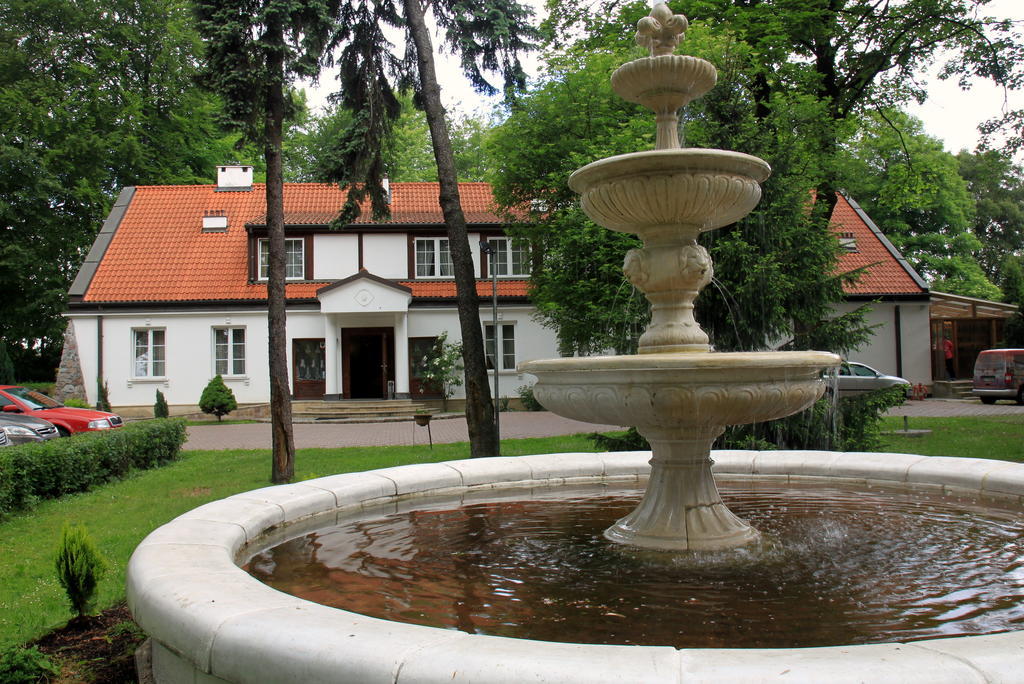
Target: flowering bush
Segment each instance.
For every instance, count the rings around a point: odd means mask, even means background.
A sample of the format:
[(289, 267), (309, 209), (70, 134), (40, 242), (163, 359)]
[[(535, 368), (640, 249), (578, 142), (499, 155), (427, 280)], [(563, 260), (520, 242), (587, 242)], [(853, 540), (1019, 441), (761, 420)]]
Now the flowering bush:
[(421, 375), (425, 382), (439, 389), (442, 397), (443, 410), (447, 411), (447, 400), (454, 392), (455, 388), (462, 385), (464, 380), (461, 343), (447, 343), (447, 333), (443, 333), (435, 339), (433, 349), (423, 358), (421, 371)]

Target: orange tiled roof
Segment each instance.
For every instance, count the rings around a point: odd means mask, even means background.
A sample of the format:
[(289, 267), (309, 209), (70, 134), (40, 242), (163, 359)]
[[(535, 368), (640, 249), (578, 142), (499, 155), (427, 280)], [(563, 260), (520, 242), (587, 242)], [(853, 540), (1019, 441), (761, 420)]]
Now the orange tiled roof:
[[(248, 283), (246, 224), (261, 224), (265, 216), (265, 186), (257, 183), (250, 192), (217, 192), (215, 186), (139, 186), (82, 300), (86, 302), (152, 302), (240, 300), (266, 300), (266, 285)], [(841, 254), (840, 267), (844, 271), (867, 265), (868, 269), (857, 284), (845, 287), (847, 294), (864, 295), (909, 294), (926, 292), (849, 201), (840, 195), (831, 219), (837, 232), (854, 234), (859, 251)], [(436, 183), (396, 183), (392, 185), (392, 217), (384, 222), (373, 222), (366, 211), (355, 223), (389, 225), (443, 223)], [(343, 193), (333, 184), (302, 183), (285, 185), (285, 208), (289, 224), (322, 225), (333, 219), (344, 200)], [(461, 183), (460, 194), (468, 223), (501, 223), (494, 211), (490, 187), (485, 183)], [(455, 298), (455, 282), (406, 280), (401, 283), (411, 288), (414, 297)], [(288, 299), (314, 299), (323, 282), (290, 283), (286, 287)], [(202, 217), (206, 211), (222, 212), (229, 219), (227, 232), (201, 232)], [(526, 280), (500, 280), (499, 296), (526, 297), (529, 284)], [(484, 297), (491, 295), (490, 280), (478, 281), (477, 292)]]
[[(124, 216), (82, 299), (87, 302), (152, 302), (266, 299), (266, 285), (248, 283), (247, 242), (246, 224), (260, 221), (266, 212), (264, 184), (255, 184), (249, 192), (218, 192), (215, 186), (138, 186)], [(437, 183), (393, 183), (392, 190), (392, 217), (382, 225), (399, 225), (405, 223), (443, 223)], [(285, 212), (293, 216), (322, 218), (321, 224), (333, 219), (344, 200), (344, 194), (333, 184), (298, 183), (285, 185)], [(490, 187), (487, 183), (460, 183), (460, 196), (468, 223), (501, 223), (494, 211)], [(202, 218), (206, 211), (222, 211), (228, 220), (227, 232), (201, 232)], [(288, 299), (314, 298), (322, 283), (293, 283), (286, 286)], [(356, 223), (374, 223), (366, 213)]]
[[(454, 281), (406, 280), (398, 284), (411, 288), (414, 297), (441, 298), (449, 298), (454, 299), (456, 295), (456, 289)], [(528, 280), (503, 280), (499, 279), (497, 285), (498, 297), (526, 297), (528, 293)], [(476, 290), (480, 297), (492, 297), (492, 280), (479, 280), (476, 284)]]
[(867, 266), (857, 283), (843, 286), (848, 295), (875, 295), (922, 294), (928, 292), (922, 283), (916, 280), (907, 267), (889, 249), (884, 240), (868, 223), (864, 214), (856, 205), (840, 194), (832, 213), (831, 222), (835, 231), (841, 235), (845, 233), (852, 234), (857, 246), (857, 252), (843, 252), (839, 259), (839, 271), (844, 272)]

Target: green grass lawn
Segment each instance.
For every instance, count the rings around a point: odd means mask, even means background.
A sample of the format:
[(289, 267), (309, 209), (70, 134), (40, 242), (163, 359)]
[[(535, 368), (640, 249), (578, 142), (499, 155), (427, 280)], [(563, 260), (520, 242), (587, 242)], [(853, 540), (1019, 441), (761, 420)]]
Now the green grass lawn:
[[(53, 558), (64, 522), (84, 524), (111, 565), (101, 585), (97, 604), (100, 609), (124, 599), (125, 567), (132, 551), (149, 532), (177, 516), (204, 503), (270, 484), (270, 450), (185, 451), (181, 460), (159, 469), (137, 472), (127, 479), (85, 493), (43, 503), (36, 508), (0, 523), (0, 649), (25, 642), (65, 623), (71, 616), (64, 593), (53, 571)], [(422, 446), (298, 450), (296, 460), (296, 480), (397, 465), (468, 458), (468, 443), (436, 444), (432, 450)], [(503, 455), (595, 450), (590, 441), (581, 436), (502, 441)]]
[[(903, 436), (896, 434), (883, 435), (883, 445), (878, 451), (920, 454), (934, 456), (953, 456), (994, 459), (1024, 462), (1024, 416), (982, 416), (976, 417), (932, 418), (912, 417), (906, 421), (910, 430), (925, 429), (933, 431), (925, 436)], [(890, 417), (884, 420), (883, 430), (892, 431), (904, 430), (904, 418)]]

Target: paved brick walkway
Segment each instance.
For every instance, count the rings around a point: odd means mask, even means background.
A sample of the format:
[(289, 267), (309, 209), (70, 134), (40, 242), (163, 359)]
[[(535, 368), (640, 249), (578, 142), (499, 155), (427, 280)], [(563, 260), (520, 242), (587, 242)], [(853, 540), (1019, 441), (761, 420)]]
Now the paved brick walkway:
[[(427, 427), (417, 427), (412, 421), (373, 423), (299, 423), (295, 425), (296, 448), (406, 445), (427, 444)], [(619, 426), (589, 424), (563, 418), (547, 412), (508, 412), (501, 415), (501, 433), (503, 439), (553, 436), (616, 430)], [(196, 426), (189, 427), (189, 438), (184, 449), (208, 450), (269, 448), (271, 440), (270, 424), (266, 423), (251, 424)], [(924, 401), (910, 401), (889, 411), (889, 415), (931, 417), (994, 415), (1018, 416), (1024, 422), (1024, 407), (1005, 401), (989, 406), (970, 400), (929, 399)], [(430, 428), (434, 443), (468, 442), (465, 418), (433, 419)]]
[[(298, 423), (294, 425), (296, 448), (406, 445), (428, 443), (427, 427), (418, 427), (411, 421), (371, 423)], [(547, 412), (510, 412), (501, 414), (500, 426), (502, 439), (553, 436), (616, 430), (618, 426), (598, 425), (566, 419)], [(269, 448), (271, 441), (270, 423), (253, 424), (194, 426), (188, 428), (189, 438), (184, 448), (202, 450)], [(465, 418), (449, 418), (431, 420), (430, 430), (434, 443), (464, 442), (469, 440)]]

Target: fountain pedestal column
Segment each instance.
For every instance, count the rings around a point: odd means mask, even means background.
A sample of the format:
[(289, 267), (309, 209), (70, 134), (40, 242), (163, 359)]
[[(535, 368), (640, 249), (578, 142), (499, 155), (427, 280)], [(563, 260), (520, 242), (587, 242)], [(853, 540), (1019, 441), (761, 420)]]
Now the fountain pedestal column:
[(605, 537), (613, 541), (639, 547), (667, 550), (707, 550), (729, 548), (743, 545), (759, 538), (758, 532), (731, 512), (722, 501), (712, 474), (711, 444), (725, 428), (714, 426), (701, 429), (643, 428), (639, 430), (652, 446), (651, 475), (644, 496), (636, 508), (605, 531)]

